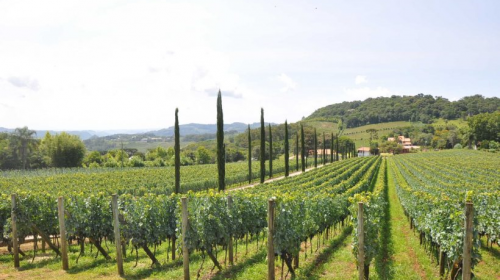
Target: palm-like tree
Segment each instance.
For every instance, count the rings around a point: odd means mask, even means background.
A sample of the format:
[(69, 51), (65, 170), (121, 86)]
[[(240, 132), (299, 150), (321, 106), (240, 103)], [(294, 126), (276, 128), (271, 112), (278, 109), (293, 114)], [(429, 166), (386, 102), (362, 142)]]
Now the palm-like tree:
[(12, 135), (15, 142), (16, 147), (19, 152), (22, 164), (22, 169), (26, 169), (28, 155), (36, 146), (39, 142), (32, 136), (36, 135), (36, 131), (28, 129), (26, 126), (22, 128), (16, 128)]

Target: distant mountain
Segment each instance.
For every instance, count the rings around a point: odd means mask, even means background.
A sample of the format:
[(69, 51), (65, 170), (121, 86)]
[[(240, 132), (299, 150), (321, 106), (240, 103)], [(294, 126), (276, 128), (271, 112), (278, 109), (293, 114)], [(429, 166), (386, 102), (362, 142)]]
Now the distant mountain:
[[(193, 135), (208, 134), (212, 134), (216, 133), (217, 129), (216, 124), (205, 124), (189, 123), (191, 124), (179, 125), (179, 131), (181, 136)], [(247, 129), (248, 125), (240, 122), (237, 122), (229, 124), (224, 124), (224, 131), (232, 131), (243, 132)], [(146, 132), (149, 134), (153, 134), (156, 136), (170, 137), (174, 135), (174, 128), (173, 126), (169, 128)], [(252, 128), (256, 128), (260, 126), (260, 123), (253, 123), (249, 125)], [(271, 125), (275, 125), (272, 122)]]
[[(134, 138), (141, 137), (149, 137), (153, 136), (162, 137), (172, 137), (174, 134), (174, 126), (154, 131), (148, 131), (144, 129), (140, 130), (103, 130), (99, 131), (95, 130), (85, 130), (65, 131), (66, 133), (79, 136), (81, 140), (86, 140), (97, 137), (105, 137), (111, 139), (123, 138), (126, 135)], [(216, 124), (203, 124), (191, 123), (189, 124), (180, 125), (180, 135), (183, 136), (192, 135), (215, 134), (217, 129)], [(224, 131), (243, 132), (247, 129), (248, 124), (236, 122), (229, 124), (224, 124)], [(36, 130), (36, 138), (43, 138), (48, 131), (52, 135), (60, 133), (63, 131), (47, 130)], [(14, 129), (0, 127), (0, 132), (6, 132), (10, 133), (14, 131)], [(260, 126), (260, 123), (254, 123), (250, 125), (252, 129)], [(267, 125), (270, 123), (264, 123)], [(275, 125), (273, 122), (271, 125)]]
[[(95, 136), (102, 137), (111, 135), (116, 134), (133, 134), (145, 132), (147, 130), (104, 130), (100, 131), (88, 130), (76, 130), (74, 131), (64, 131), (69, 134), (79, 136), (81, 140), (86, 140), (91, 138)], [(36, 130), (36, 138), (43, 138), (48, 131), (52, 135), (59, 134), (63, 131), (49, 130)], [(0, 132), (5, 132), (12, 133), (15, 129), (0, 127)]]

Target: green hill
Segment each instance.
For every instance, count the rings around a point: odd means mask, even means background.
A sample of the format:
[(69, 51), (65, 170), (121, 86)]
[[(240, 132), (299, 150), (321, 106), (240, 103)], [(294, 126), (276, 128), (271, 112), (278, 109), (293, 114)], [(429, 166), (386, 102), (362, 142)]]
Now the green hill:
[(487, 98), (480, 95), (469, 96), (456, 101), (449, 101), (448, 99), (440, 97), (434, 97), (430, 95), (419, 94), (414, 96), (398, 96), (369, 98), (363, 101), (344, 102), (331, 105), (318, 109), (305, 120), (323, 120), (334, 121), (342, 119), (347, 128), (357, 127), (370, 124), (382, 123), (398, 121), (406, 121), (427, 123), (431, 123), (436, 119), (442, 118), (447, 120), (464, 119), (468, 116), (489, 112), (493, 112), (500, 109), (500, 98), (495, 97)]

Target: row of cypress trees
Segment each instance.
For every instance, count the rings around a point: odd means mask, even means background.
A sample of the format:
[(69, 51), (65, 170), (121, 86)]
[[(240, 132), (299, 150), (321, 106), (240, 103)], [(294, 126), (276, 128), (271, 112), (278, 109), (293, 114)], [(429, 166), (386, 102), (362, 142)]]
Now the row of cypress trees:
[[(217, 157), (218, 179), (218, 187), (219, 191), (225, 191), (225, 152), (222, 101), (220, 89), (217, 98)], [(175, 165), (175, 193), (180, 193), (180, 140), (178, 114), (178, 108), (176, 108), (175, 113), (174, 139)], [(330, 162), (339, 161), (339, 153), (337, 152), (335, 158), (333, 152), (334, 148), (341, 153), (344, 160), (349, 154), (349, 157), (356, 156), (355, 151), (355, 145), (352, 143), (346, 143), (344, 147), (339, 147), (338, 135), (336, 135), (336, 142), (333, 141), (334, 137), (333, 132), (331, 135), (331, 147)], [(261, 116), (260, 167), (260, 181), (262, 184), (265, 180), (265, 140), (264, 111), (261, 107)], [(289, 176), (289, 145), (288, 122), (285, 120), (285, 138), (284, 142), (285, 154), (285, 177)], [(305, 141), (303, 124), (300, 124), (300, 138), (301, 148), (300, 155), (302, 172), (306, 170), (305, 157)], [(248, 155), (249, 185), (252, 180), (252, 148), (251, 143), (250, 125), (248, 125)], [(271, 126), (269, 123), (269, 143), (270, 147), (269, 152), (270, 156), (269, 165), (269, 179), (273, 176), (272, 156), (273, 150), (272, 133)], [(316, 168), (318, 164), (318, 155), (317, 150), (318, 142), (316, 129), (314, 129), (314, 167)], [(324, 164), (327, 160), (325, 135), (323, 132), (323, 147), (322, 160)], [(296, 138), (296, 151), (299, 152), (299, 136), (297, 133)], [(296, 169), (298, 172), (299, 166), (299, 157), (296, 153)]]

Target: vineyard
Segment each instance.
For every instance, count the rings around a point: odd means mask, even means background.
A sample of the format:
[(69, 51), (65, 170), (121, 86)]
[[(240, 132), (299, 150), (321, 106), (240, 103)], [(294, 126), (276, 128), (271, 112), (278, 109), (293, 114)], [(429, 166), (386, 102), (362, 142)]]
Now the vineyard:
[[(128, 168), (106, 168), (88, 169), (84, 168), (70, 169), (52, 169), (28, 171), (4, 171), (0, 180), (0, 187), (4, 194), (26, 191), (41, 192), (48, 192), (56, 196), (71, 193), (89, 192), (94, 193), (103, 192), (107, 195), (128, 193), (141, 196), (147, 193), (170, 195), (174, 189), (174, 167)], [(207, 190), (217, 187), (217, 167), (215, 163), (196, 166), (186, 166), (181, 168), (182, 192)], [(230, 186), (238, 186), (248, 183), (248, 166), (246, 162), (226, 163), (226, 184)], [(273, 176), (279, 176), (284, 174), (284, 160), (274, 160), (273, 165)], [(259, 162), (255, 160), (252, 164), (252, 182), (260, 177)], [(290, 162), (290, 170), (295, 171), (296, 167), (295, 162)], [(307, 166), (312, 166), (311, 159)], [(265, 176), (269, 176), (268, 169)]]
[[(66, 171), (59, 175), (50, 170), (29, 175), (6, 173), (0, 180), (0, 229), (3, 234), (3, 243), (14, 254), (12, 235), (13, 230), (21, 242), (42, 239), (44, 246), (38, 249), (39, 242), (29, 242), (18, 248), (23, 256), (19, 266), (28, 270), (43, 268), (58, 271), (64, 254), (65, 243), (69, 242), (69, 273), (83, 274), (83, 278), (116, 275), (116, 263), (123, 259), (124, 274), (133, 278), (146, 277), (180, 279), (188, 275), (193, 279), (266, 279), (270, 277), (308, 279), (352, 279), (354, 275), (346, 272), (327, 277), (327, 269), (315, 263), (333, 249), (349, 251), (350, 272), (360, 271), (369, 279), (386, 279), (378, 266), (381, 256), (388, 258), (383, 224), (388, 222), (387, 210), (401, 204), (408, 219), (407, 224), (420, 244), (424, 257), (434, 263), (430, 269), (450, 279), (462, 273), (464, 226), (466, 202), (471, 202), (474, 208), (471, 264), (479, 279), (492, 279), (497, 271), (483, 272), (483, 266), (500, 267), (498, 240), (500, 235), (500, 159), (499, 155), (468, 151), (450, 151), (387, 157), (351, 158), (334, 162), (298, 175), (234, 191), (216, 192), (216, 166), (193, 166), (181, 168), (183, 194), (173, 194), (173, 169), (157, 168), (112, 170)], [(233, 186), (248, 181), (248, 167), (245, 162), (226, 165), (227, 178)], [(12, 256), (4, 254), (0, 256), (0, 268), (13, 267)], [(399, 201), (389, 201), (387, 193), (393, 187)], [(273, 174), (280, 173), (283, 164), (276, 160)], [(329, 258), (325, 265), (336, 265), (336, 258)], [(111, 194), (118, 194), (114, 205)], [(258, 162), (254, 162), (253, 170), (258, 170)], [(336, 247), (345, 242), (345, 249)], [(65, 238), (60, 238), (63, 227)]]
[(500, 236), (500, 160), (498, 156), (467, 151), (461, 152), (445, 152), (430, 154), (423, 154), (405, 157), (395, 157), (391, 162), (391, 169), (394, 175), (398, 195), (413, 227), (419, 232), (421, 243), (425, 243), (439, 260), (441, 273), (446, 270), (453, 276), (460, 274), (464, 242), (464, 210), (466, 202), (472, 202), (474, 209), (472, 248), (472, 265), (479, 263), (481, 257), (480, 252), (480, 236), (487, 236), (487, 245), (497, 243)]

